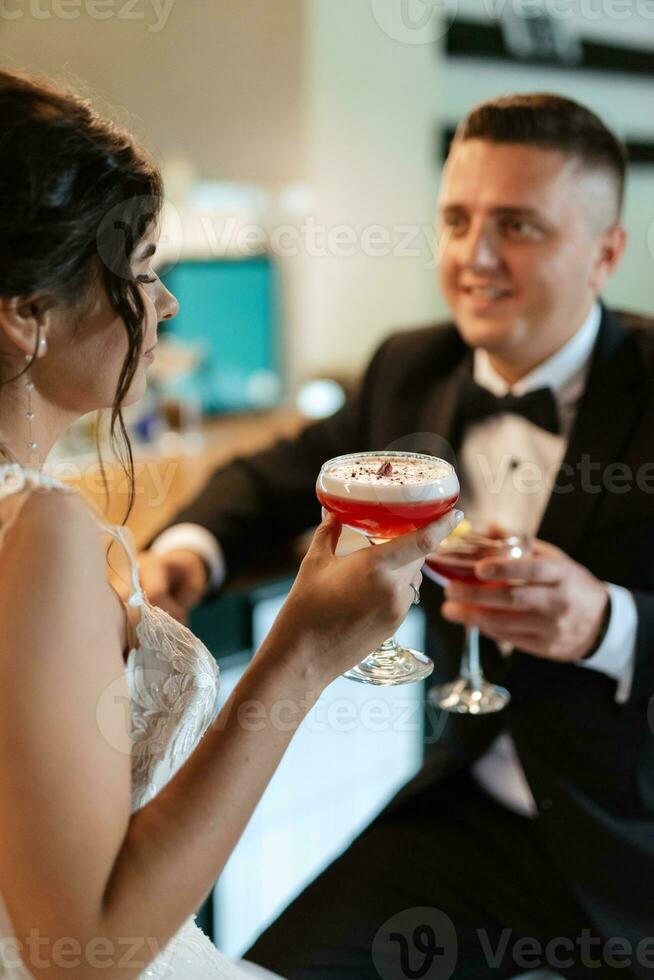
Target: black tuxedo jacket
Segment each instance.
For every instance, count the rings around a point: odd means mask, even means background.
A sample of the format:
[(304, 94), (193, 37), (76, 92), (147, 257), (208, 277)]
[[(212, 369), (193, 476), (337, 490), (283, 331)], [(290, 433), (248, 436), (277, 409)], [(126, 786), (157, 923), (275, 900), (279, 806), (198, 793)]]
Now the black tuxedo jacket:
[[(490, 678), (503, 681), (513, 695), (510, 707), (500, 714), (478, 718), (448, 716), (442, 735), (428, 753), (424, 771), (396, 798), (395, 806), (429, 782), (474, 762), (502, 729), (510, 732), (539, 811), (538, 824), (546, 847), (603, 935), (636, 941), (654, 933), (654, 538), (654, 321), (604, 310), (587, 384), (559, 476), (539, 529), (539, 537), (558, 546), (600, 578), (631, 589), (635, 597), (639, 617), (634, 683), (627, 703), (615, 703), (616, 682), (600, 672), (570, 664), (556, 664), (517, 652), (505, 661), (492, 644), (484, 643), (484, 666)], [(297, 439), (281, 442), (252, 458), (239, 459), (214, 474), (201, 496), (176, 519), (197, 522), (211, 530), (221, 542), (230, 574), (319, 522), (314, 483), (322, 462), (341, 453), (392, 448), (428, 452), (453, 459), (462, 434), (457, 419), (457, 395), (462, 375), (471, 370), (471, 354), (451, 323), (394, 334), (376, 351), (356, 395), (333, 417), (308, 427)], [(457, 675), (462, 630), (449, 626), (437, 615), (442, 596), (437, 586), (425, 581), (422, 600), (429, 613), (437, 682)]]

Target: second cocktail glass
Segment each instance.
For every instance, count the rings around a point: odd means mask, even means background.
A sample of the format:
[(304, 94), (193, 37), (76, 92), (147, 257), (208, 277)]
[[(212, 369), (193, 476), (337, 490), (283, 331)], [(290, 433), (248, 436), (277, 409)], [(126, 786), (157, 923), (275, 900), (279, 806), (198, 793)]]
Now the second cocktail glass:
[[(518, 583), (511, 581), (492, 581), (479, 579), (475, 572), (476, 563), (484, 558), (519, 559), (530, 553), (531, 541), (527, 536), (474, 527), (465, 522), (456, 531), (442, 542), (437, 552), (428, 558), (426, 564), (444, 583), (456, 581), (489, 589)], [(480, 635), (477, 627), (466, 627), (464, 648), (459, 678), (429, 691), (429, 702), (445, 710), (463, 714), (484, 714), (500, 711), (510, 703), (510, 693), (503, 687), (490, 683), (483, 674), (479, 649)]]
[[(366, 536), (373, 545), (413, 531), (443, 517), (456, 503), (459, 493), (459, 483), (453, 467), (444, 460), (423, 454), (387, 451), (355, 453), (334, 458), (323, 465), (317, 482), (316, 493), (324, 509), (333, 513), (344, 524)], [(399, 645), (393, 636), (343, 676), (372, 685), (398, 685), (422, 680), (433, 671), (433, 663), (425, 654)]]

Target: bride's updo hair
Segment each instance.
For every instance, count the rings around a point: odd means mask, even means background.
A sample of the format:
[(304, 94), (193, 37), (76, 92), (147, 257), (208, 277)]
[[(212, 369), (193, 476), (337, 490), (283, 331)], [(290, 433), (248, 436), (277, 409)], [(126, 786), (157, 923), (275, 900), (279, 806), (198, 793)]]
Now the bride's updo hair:
[(111, 436), (114, 443), (118, 426), (133, 478), (132, 456), (120, 408), (137, 369), (143, 338), (144, 305), (131, 270), (132, 253), (148, 230), (157, 224), (163, 201), (162, 177), (156, 165), (126, 130), (96, 114), (89, 102), (48, 79), (0, 69), (0, 297), (43, 294), (50, 305), (63, 305), (79, 313), (94, 286), (102, 282), (112, 306), (122, 319), (128, 337), (128, 351), (120, 374), (111, 413)]

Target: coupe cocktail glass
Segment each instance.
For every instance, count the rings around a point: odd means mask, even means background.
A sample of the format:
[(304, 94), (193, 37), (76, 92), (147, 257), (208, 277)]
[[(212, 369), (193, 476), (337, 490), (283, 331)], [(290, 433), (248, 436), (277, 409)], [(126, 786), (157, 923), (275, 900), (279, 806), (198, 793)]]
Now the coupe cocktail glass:
[[(465, 522), (460, 528), (443, 541), (436, 553), (428, 558), (426, 564), (443, 582), (457, 581), (490, 589), (518, 583), (513, 580), (491, 581), (478, 578), (475, 572), (476, 563), (484, 558), (519, 559), (529, 553), (531, 542), (527, 536), (492, 530), (479, 531), (470, 527), (465, 530)], [(452, 682), (432, 689), (428, 696), (429, 701), (445, 710), (460, 713), (483, 714), (501, 711), (510, 701), (510, 693), (503, 687), (490, 683), (485, 677), (481, 667), (479, 649), (479, 630), (475, 627), (466, 627), (464, 648), (461, 664), (460, 676)]]
[[(389, 451), (356, 453), (334, 458), (323, 465), (317, 481), (317, 496), (324, 509), (333, 513), (344, 524), (366, 536), (373, 545), (410, 532), (439, 519), (452, 509), (458, 498), (459, 484), (454, 468), (443, 459), (415, 453)], [(392, 636), (344, 676), (359, 682), (377, 685), (398, 685), (417, 681), (429, 676), (433, 669), (433, 662), (423, 653), (401, 646)]]

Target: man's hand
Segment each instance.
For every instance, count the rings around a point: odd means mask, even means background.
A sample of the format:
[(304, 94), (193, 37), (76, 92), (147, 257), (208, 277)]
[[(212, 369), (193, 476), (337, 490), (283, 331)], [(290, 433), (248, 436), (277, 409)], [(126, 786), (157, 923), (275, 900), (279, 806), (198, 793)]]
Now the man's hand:
[(186, 623), (189, 611), (200, 602), (204, 595), (208, 582), (208, 571), (202, 558), (192, 550), (178, 549), (163, 553), (143, 552), (139, 557), (139, 568), (142, 586), (151, 603), (161, 607), (182, 623)]
[(508, 642), (519, 649), (543, 658), (564, 662), (582, 659), (593, 649), (599, 635), (610, 598), (607, 588), (586, 569), (557, 548), (544, 542), (536, 541), (529, 556), (521, 559), (482, 559), (476, 566), (476, 574), (489, 584), (478, 586), (452, 582), (446, 587), (446, 599), (442, 611), (445, 618), (450, 621), (478, 627), (483, 634), (498, 641)]

